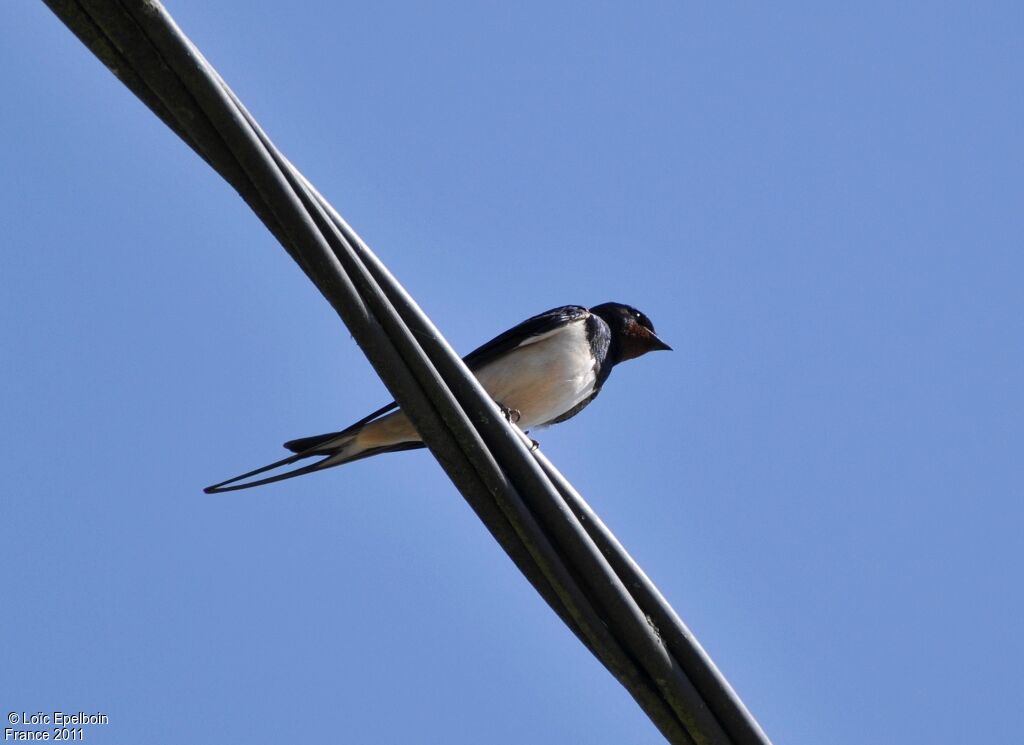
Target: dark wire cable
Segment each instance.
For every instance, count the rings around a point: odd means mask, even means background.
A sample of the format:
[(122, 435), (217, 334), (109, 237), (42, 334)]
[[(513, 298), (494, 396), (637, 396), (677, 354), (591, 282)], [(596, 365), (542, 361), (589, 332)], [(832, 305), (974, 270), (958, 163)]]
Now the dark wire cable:
[(670, 742), (768, 744), (767, 738), (672, 609), (560, 473), (544, 458), (524, 445), (522, 433), (508, 423), (422, 311), (343, 219), (277, 150), (219, 76), (158, 3), (135, 0), (45, 0), (52, 10), (124, 83), (231, 184), (272, 231), (337, 312), (467, 501), (524, 574), (567, 625), (626, 687)]

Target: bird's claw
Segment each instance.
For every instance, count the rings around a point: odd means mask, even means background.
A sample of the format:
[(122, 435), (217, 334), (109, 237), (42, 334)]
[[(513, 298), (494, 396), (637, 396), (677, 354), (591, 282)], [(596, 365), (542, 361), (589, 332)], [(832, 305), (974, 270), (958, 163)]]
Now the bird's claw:
[(521, 412), (517, 409), (510, 408), (500, 404), (498, 404), (500, 410), (505, 419), (512, 424), (517, 424), (521, 418)]

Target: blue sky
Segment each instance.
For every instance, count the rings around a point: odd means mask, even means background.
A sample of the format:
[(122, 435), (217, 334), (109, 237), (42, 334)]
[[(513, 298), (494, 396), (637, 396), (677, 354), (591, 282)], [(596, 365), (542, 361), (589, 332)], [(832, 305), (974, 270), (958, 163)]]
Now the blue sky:
[[(219, 3), (177, 2), (169, 10), (287, 153), (369, 242), (459, 350), (466, 351), (523, 318), (556, 305), (617, 300), (640, 306), (675, 350), (618, 367), (598, 401), (575, 420), (537, 435), (546, 453), (580, 489), (668, 596), (777, 744), (1013, 741), (1022, 697), (1022, 493), (1024, 196), (1023, 7), (1018, 3), (703, 4), (687, 3)], [(3, 3), (0, 18), (3, 249), (0, 253), (0, 359), (4, 606), (0, 616), (0, 705), (5, 711), (102, 710), (111, 723), (86, 730), (90, 742), (218, 742), (659, 743), (659, 736), (630, 698), (533, 594), (426, 452), (400, 453), (245, 493), (206, 497), (201, 487), (280, 456), (283, 440), (345, 426), (389, 397), (339, 320), (236, 195), (112, 77), (40, 3)]]

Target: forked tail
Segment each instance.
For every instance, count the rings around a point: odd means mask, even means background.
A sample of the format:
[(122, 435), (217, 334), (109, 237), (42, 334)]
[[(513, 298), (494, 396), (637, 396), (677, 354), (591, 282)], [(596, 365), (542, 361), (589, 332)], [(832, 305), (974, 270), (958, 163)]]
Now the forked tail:
[[(342, 459), (337, 459), (337, 453), (326, 453), (316, 450), (301, 452), (243, 474), (205, 488), (204, 492), (208, 494), (232, 491), (250, 488), (288, 479), (334, 466), (346, 462)], [(253, 481), (238, 483), (257, 475), (319, 455), (325, 456), (317, 462), (282, 473)]]

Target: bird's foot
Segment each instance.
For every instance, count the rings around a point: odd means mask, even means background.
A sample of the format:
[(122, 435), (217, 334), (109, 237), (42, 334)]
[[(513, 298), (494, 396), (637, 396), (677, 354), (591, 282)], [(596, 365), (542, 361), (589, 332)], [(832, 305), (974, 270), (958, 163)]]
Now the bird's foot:
[(534, 439), (530, 438), (531, 445), (530, 450), (530, 452), (533, 452), (539, 449), (540, 445), (538, 441)]
[(507, 407), (499, 403), (498, 405), (501, 412), (504, 417), (509, 423), (514, 424), (518, 423), (521, 418), (521, 412), (517, 409)]

